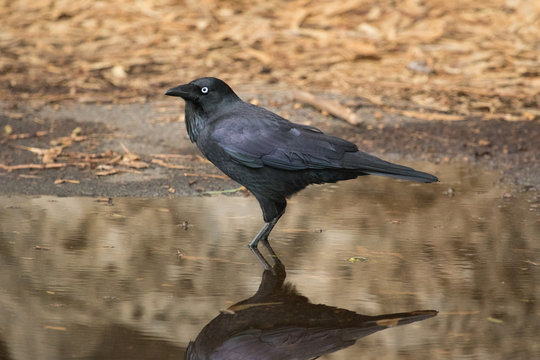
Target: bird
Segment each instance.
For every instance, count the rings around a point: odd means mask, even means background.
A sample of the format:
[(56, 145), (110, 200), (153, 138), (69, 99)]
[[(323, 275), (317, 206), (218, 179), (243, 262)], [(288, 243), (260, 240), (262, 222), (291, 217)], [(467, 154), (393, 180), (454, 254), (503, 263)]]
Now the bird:
[(308, 298), (299, 293), (294, 285), (286, 281), (286, 269), (278, 257), (271, 257), (275, 265), (263, 272), (260, 286), (254, 295), (223, 310), (201, 330), (195, 340), (190, 342), (186, 350), (185, 359), (192, 360), (212, 359), (229, 360), (253, 359), (270, 360), (299, 359), (313, 359), (345, 348), (352, 345), (361, 338), (391, 327), (404, 325), (432, 318), (439, 313), (435, 310), (418, 310), (410, 312), (383, 314), (373, 316), (361, 314), (345, 309), (323, 304), (311, 303)]
[(436, 176), (404, 166), (388, 162), (359, 150), (357, 145), (341, 138), (326, 134), (316, 127), (292, 122), (266, 109), (242, 100), (226, 82), (214, 77), (203, 77), (167, 90), (164, 95), (179, 97), (185, 101), (185, 122), (190, 141), (195, 143), (203, 155), (225, 174), (249, 190), (258, 201), (262, 211), (265, 224), (249, 243), (251, 250), (257, 248), (259, 242), (268, 244), (268, 236), (285, 211), (288, 198), (311, 184), (333, 183), (366, 175), (379, 175), (400, 179), (426, 183), (437, 182)]

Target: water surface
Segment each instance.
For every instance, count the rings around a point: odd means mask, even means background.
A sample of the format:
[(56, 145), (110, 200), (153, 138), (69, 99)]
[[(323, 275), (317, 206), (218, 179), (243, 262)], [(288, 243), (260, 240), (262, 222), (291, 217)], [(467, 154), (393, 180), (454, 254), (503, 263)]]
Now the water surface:
[[(0, 197), (0, 359), (183, 359), (188, 346), (208, 324), (215, 341), (225, 341), (231, 329), (217, 330), (225, 316), (262, 321), (266, 313), (270, 319), (323, 319), (309, 304), (323, 304), (339, 314), (383, 315), (435, 309), (439, 314), (401, 326), (381, 330), (320, 359), (540, 359), (540, 318), (538, 302), (540, 295), (540, 208), (535, 193), (520, 193), (493, 183), (494, 176), (469, 169), (460, 169), (437, 175), (446, 180), (441, 184), (422, 185), (371, 177), (333, 185), (315, 186), (290, 199), (288, 210), (271, 235), (271, 243), (286, 271), (283, 287), (275, 286), (280, 295), (264, 289), (284, 280), (264, 270), (246, 245), (263, 224), (260, 210), (254, 197), (211, 196), (158, 199), (113, 198), (112, 205), (90, 198)], [(284, 292), (296, 299), (309, 298), (308, 307), (283, 310), (275, 306), (288, 306)]]

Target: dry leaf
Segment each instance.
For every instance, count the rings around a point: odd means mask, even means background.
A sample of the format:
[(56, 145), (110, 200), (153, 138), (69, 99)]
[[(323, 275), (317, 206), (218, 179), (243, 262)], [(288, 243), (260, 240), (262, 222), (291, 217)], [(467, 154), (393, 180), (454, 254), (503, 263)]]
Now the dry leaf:
[[(171, 83), (171, 75), (183, 69), (182, 78), (191, 78), (207, 73), (221, 73), (232, 85), (280, 83), (283, 88), (301, 88), (316, 92), (335, 91), (352, 96), (375, 96), (408, 101), (411, 94), (433, 96), (453, 114), (467, 114), (487, 110), (499, 115), (492, 118), (512, 120), (535, 120), (539, 116), (529, 112), (522, 114), (522, 104), (536, 104), (540, 84), (538, 50), (540, 7), (537, 1), (482, 0), (461, 3), (408, 1), (390, 3), (359, 0), (331, 1), (254, 1), (247, 8), (230, 1), (225, 7), (212, 0), (202, 10), (199, 2), (179, 2), (142, 0), (110, 2), (104, 7), (101, 2), (27, 1), (24, 6), (7, 0), (2, 6), (2, 33), (0, 57), (1, 79), (0, 95), (3, 100), (55, 102), (66, 100), (82, 102), (143, 102), (150, 98), (161, 98), (161, 91), (155, 90)], [(426, 59), (427, 67), (412, 66), (415, 71), (402, 71), (416, 59)], [(9, 118), (18, 120), (25, 115), (15, 108), (2, 114)], [(428, 81), (423, 77), (431, 69)], [(486, 105), (475, 109), (473, 104), (482, 104)]]
[(105, 176), (117, 174), (119, 171), (118, 169), (114, 169), (113, 167), (113, 169), (97, 171), (94, 174), (97, 176)]
[(4, 133), (5, 135), (9, 135), (11, 134), (13, 130), (11, 126), (9, 124), (4, 126)]
[(53, 163), (55, 160), (61, 153), (63, 149), (63, 146), (56, 146), (54, 147), (46, 150), (43, 155), (42, 160), (43, 163), (46, 164)]

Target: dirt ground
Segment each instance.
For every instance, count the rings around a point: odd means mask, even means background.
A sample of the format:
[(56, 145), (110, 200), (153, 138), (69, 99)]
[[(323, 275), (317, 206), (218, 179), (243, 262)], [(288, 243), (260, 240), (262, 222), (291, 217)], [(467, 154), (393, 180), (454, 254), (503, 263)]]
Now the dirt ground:
[[(183, 104), (181, 100), (167, 98), (163, 101), (138, 104), (64, 104), (60, 106), (39, 106), (35, 108), (3, 104), (0, 126), (10, 126), (13, 132), (0, 141), (0, 191), (4, 194), (50, 194), (64, 196), (96, 196), (100, 197), (137, 196), (149, 197), (199, 193), (235, 189), (239, 186), (225, 177), (211, 164), (201, 157), (194, 144), (189, 143), (183, 120)], [(252, 100), (298, 122), (314, 125), (329, 133), (343, 137), (358, 144), (361, 149), (393, 161), (410, 164), (435, 174), (448, 164), (466, 164), (477, 165), (495, 170), (493, 181), (516, 184), (523, 190), (540, 188), (540, 170), (538, 157), (540, 153), (540, 128), (535, 121), (512, 122), (501, 120), (430, 121), (404, 117), (385, 112), (376, 106), (360, 106), (354, 112), (366, 122), (355, 126), (311, 107), (300, 104), (282, 92), (274, 94), (267, 92), (251, 96)], [(9, 117), (4, 114), (21, 114), (20, 118)]]
[(523, 0), (441, 1), (387, 1), (351, 0), (340, 2), (318, 0), (222, 1), (117, 0), (111, 1), (16, 0), (0, 2), (0, 99), (0, 193), (11, 193), (104, 196), (161, 196), (230, 189), (238, 187), (200, 157), (184, 131), (182, 101), (162, 97), (166, 89), (202, 76), (217, 76), (227, 81), (244, 99), (263, 105), (296, 122), (308, 123), (357, 143), (361, 149), (400, 162), (428, 161), (419, 165), (433, 172), (449, 163), (474, 164), (494, 169), (494, 180), (517, 184), (520, 189), (539, 189), (540, 180), (539, 152), (540, 114), (540, 2)]

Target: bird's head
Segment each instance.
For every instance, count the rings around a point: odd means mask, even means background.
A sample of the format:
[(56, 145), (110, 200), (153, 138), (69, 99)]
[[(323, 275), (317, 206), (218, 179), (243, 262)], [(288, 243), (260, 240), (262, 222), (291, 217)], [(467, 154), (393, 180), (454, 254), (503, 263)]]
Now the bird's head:
[(229, 102), (241, 100), (225, 82), (219, 79), (211, 77), (206, 77), (194, 80), (187, 84), (177, 86), (166, 91), (165, 95), (181, 97), (186, 101), (186, 103), (190, 102), (197, 106), (202, 108), (207, 113), (212, 112), (217, 109), (218, 105)]

